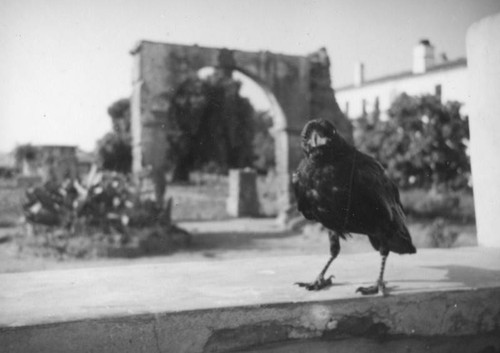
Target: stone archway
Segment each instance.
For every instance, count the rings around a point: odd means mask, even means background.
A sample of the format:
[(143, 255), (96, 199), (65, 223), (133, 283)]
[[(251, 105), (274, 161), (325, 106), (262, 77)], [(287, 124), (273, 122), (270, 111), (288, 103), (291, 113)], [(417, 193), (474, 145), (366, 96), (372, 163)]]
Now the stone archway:
[(170, 99), (180, 84), (197, 74), (198, 70), (207, 66), (240, 71), (258, 83), (268, 95), (275, 111), (274, 120), (276, 159), (276, 169), (282, 188), (279, 192), (280, 198), (280, 207), (284, 212), (291, 205), (290, 176), (302, 157), (300, 146), (300, 132), (305, 123), (312, 118), (325, 118), (331, 120), (348, 139), (352, 140), (351, 125), (336, 103), (331, 85), (328, 56), (324, 48), (308, 56), (297, 56), (278, 54), (267, 52), (248, 52), (244, 51), (141, 41), (131, 52), (134, 57), (132, 111), (133, 171), (138, 172), (148, 165), (152, 170), (153, 178), (157, 187), (157, 197), (161, 197), (164, 191), (164, 179), (167, 148), (167, 117)]

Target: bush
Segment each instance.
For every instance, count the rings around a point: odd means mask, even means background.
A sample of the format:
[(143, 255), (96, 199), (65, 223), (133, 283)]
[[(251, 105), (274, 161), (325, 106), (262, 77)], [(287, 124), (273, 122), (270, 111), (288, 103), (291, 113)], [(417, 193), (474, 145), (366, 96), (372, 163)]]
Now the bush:
[(34, 230), (33, 235), (19, 240), (21, 246), (31, 249), (36, 255), (62, 258), (90, 258), (98, 256), (137, 256), (152, 253), (156, 245), (161, 245), (160, 249), (163, 253), (188, 244), (189, 234), (171, 223), (172, 201), (168, 201), (165, 207), (160, 207), (153, 201), (140, 199), (127, 177), (121, 174), (108, 172), (97, 175), (92, 186), (87, 188), (73, 180), (67, 180), (60, 184), (51, 182), (26, 191), (26, 199), (23, 205), (25, 218)]
[(437, 218), (431, 225), (428, 234), (430, 241), (430, 246), (433, 248), (448, 248), (452, 247), (455, 243), (459, 235), (457, 231), (449, 227), (448, 226), (446, 221), (442, 218)]

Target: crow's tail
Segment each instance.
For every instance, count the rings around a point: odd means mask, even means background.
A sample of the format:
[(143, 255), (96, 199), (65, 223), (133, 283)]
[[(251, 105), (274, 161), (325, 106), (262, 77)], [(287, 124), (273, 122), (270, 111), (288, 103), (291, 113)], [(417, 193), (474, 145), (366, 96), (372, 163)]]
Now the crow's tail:
[(398, 224), (393, 227), (393, 233), (388, 242), (389, 250), (396, 253), (401, 254), (412, 254), (416, 253), (416, 249), (412, 242), (412, 240), (408, 229), (403, 222), (397, 222)]

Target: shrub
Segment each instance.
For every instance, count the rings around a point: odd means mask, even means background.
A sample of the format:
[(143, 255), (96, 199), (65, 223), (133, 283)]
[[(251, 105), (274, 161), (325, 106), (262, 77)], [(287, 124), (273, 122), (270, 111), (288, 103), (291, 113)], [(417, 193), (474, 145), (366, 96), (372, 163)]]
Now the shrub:
[(102, 169), (109, 171), (113, 171), (121, 173), (130, 173), (132, 166), (132, 149), (130, 137), (124, 137), (114, 132), (110, 132), (104, 136), (101, 140), (98, 141), (98, 155)]
[(457, 231), (449, 227), (448, 226), (446, 221), (442, 218), (438, 218), (433, 221), (428, 232), (428, 236), (430, 240), (430, 246), (433, 248), (448, 248), (452, 247), (455, 243), (459, 235)]
[(454, 190), (467, 189), (470, 177), (470, 163), (466, 151), (469, 138), (468, 118), (460, 115), (460, 104), (456, 102), (441, 103), (438, 98), (429, 95), (417, 97), (412, 97), (402, 93), (394, 102), (389, 110), (389, 117), (387, 121), (380, 121), (376, 118), (370, 117), (361, 118), (357, 121), (356, 142), (361, 150), (375, 157), (385, 166), (390, 177), (397, 182), (400, 188), (416, 188)]
[(50, 182), (27, 191), (23, 208), (26, 219), (34, 230), (33, 235), (19, 239), (21, 247), (30, 248), (36, 255), (64, 258), (84, 258), (115, 255), (120, 256), (137, 256), (152, 252), (150, 244), (162, 244), (161, 251), (168, 252), (180, 246), (188, 246), (189, 234), (171, 223), (172, 200), (168, 201), (165, 207), (160, 207), (153, 201), (140, 199), (125, 175), (107, 172), (96, 176), (97, 181), (87, 188), (74, 181), (67, 180), (61, 184)]

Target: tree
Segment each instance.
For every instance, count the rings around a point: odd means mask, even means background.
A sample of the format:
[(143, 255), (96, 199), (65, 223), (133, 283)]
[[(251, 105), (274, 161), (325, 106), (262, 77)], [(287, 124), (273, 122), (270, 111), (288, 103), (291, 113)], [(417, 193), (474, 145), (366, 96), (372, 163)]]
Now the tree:
[(233, 79), (230, 73), (217, 69), (214, 74), (205, 79), (193, 78), (187, 80), (179, 86), (173, 97), (168, 119), (170, 130), (168, 135), (170, 163), (174, 166), (173, 179), (177, 181), (187, 181), (191, 170), (208, 170), (212, 172), (225, 173), (230, 168), (239, 168), (252, 166), (255, 157), (253, 143), (255, 132), (254, 111), (249, 101), (239, 94), (241, 83)]
[(389, 117), (387, 121), (377, 121), (377, 119), (361, 118), (356, 122), (357, 131), (355, 135), (356, 142), (360, 149), (376, 158), (386, 167), (389, 174), (403, 188), (413, 187), (455, 189), (467, 187), (470, 174), (470, 165), (467, 149), (469, 137), (468, 118), (460, 115), (460, 102), (448, 102), (443, 105), (437, 97), (429, 95), (417, 97), (402, 94), (394, 101), (389, 110)]
[(114, 171), (122, 173), (130, 173), (132, 165), (132, 148), (130, 139), (124, 138), (114, 132), (108, 132), (103, 138), (98, 141), (98, 153), (102, 168), (105, 170)]
[(126, 98), (123, 98), (116, 101), (108, 107), (108, 115), (112, 118), (113, 131), (120, 135), (126, 136), (130, 134), (130, 122), (131, 118), (130, 103), (130, 99)]
[(123, 173), (130, 173), (132, 165), (132, 152), (130, 128), (130, 101), (127, 97), (112, 103), (108, 109), (108, 113), (112, 121), (113, 131), (106, 134), (102, 139), (98, 141), (97, 149), (101, 165), (104, 170), (116, 171)]

